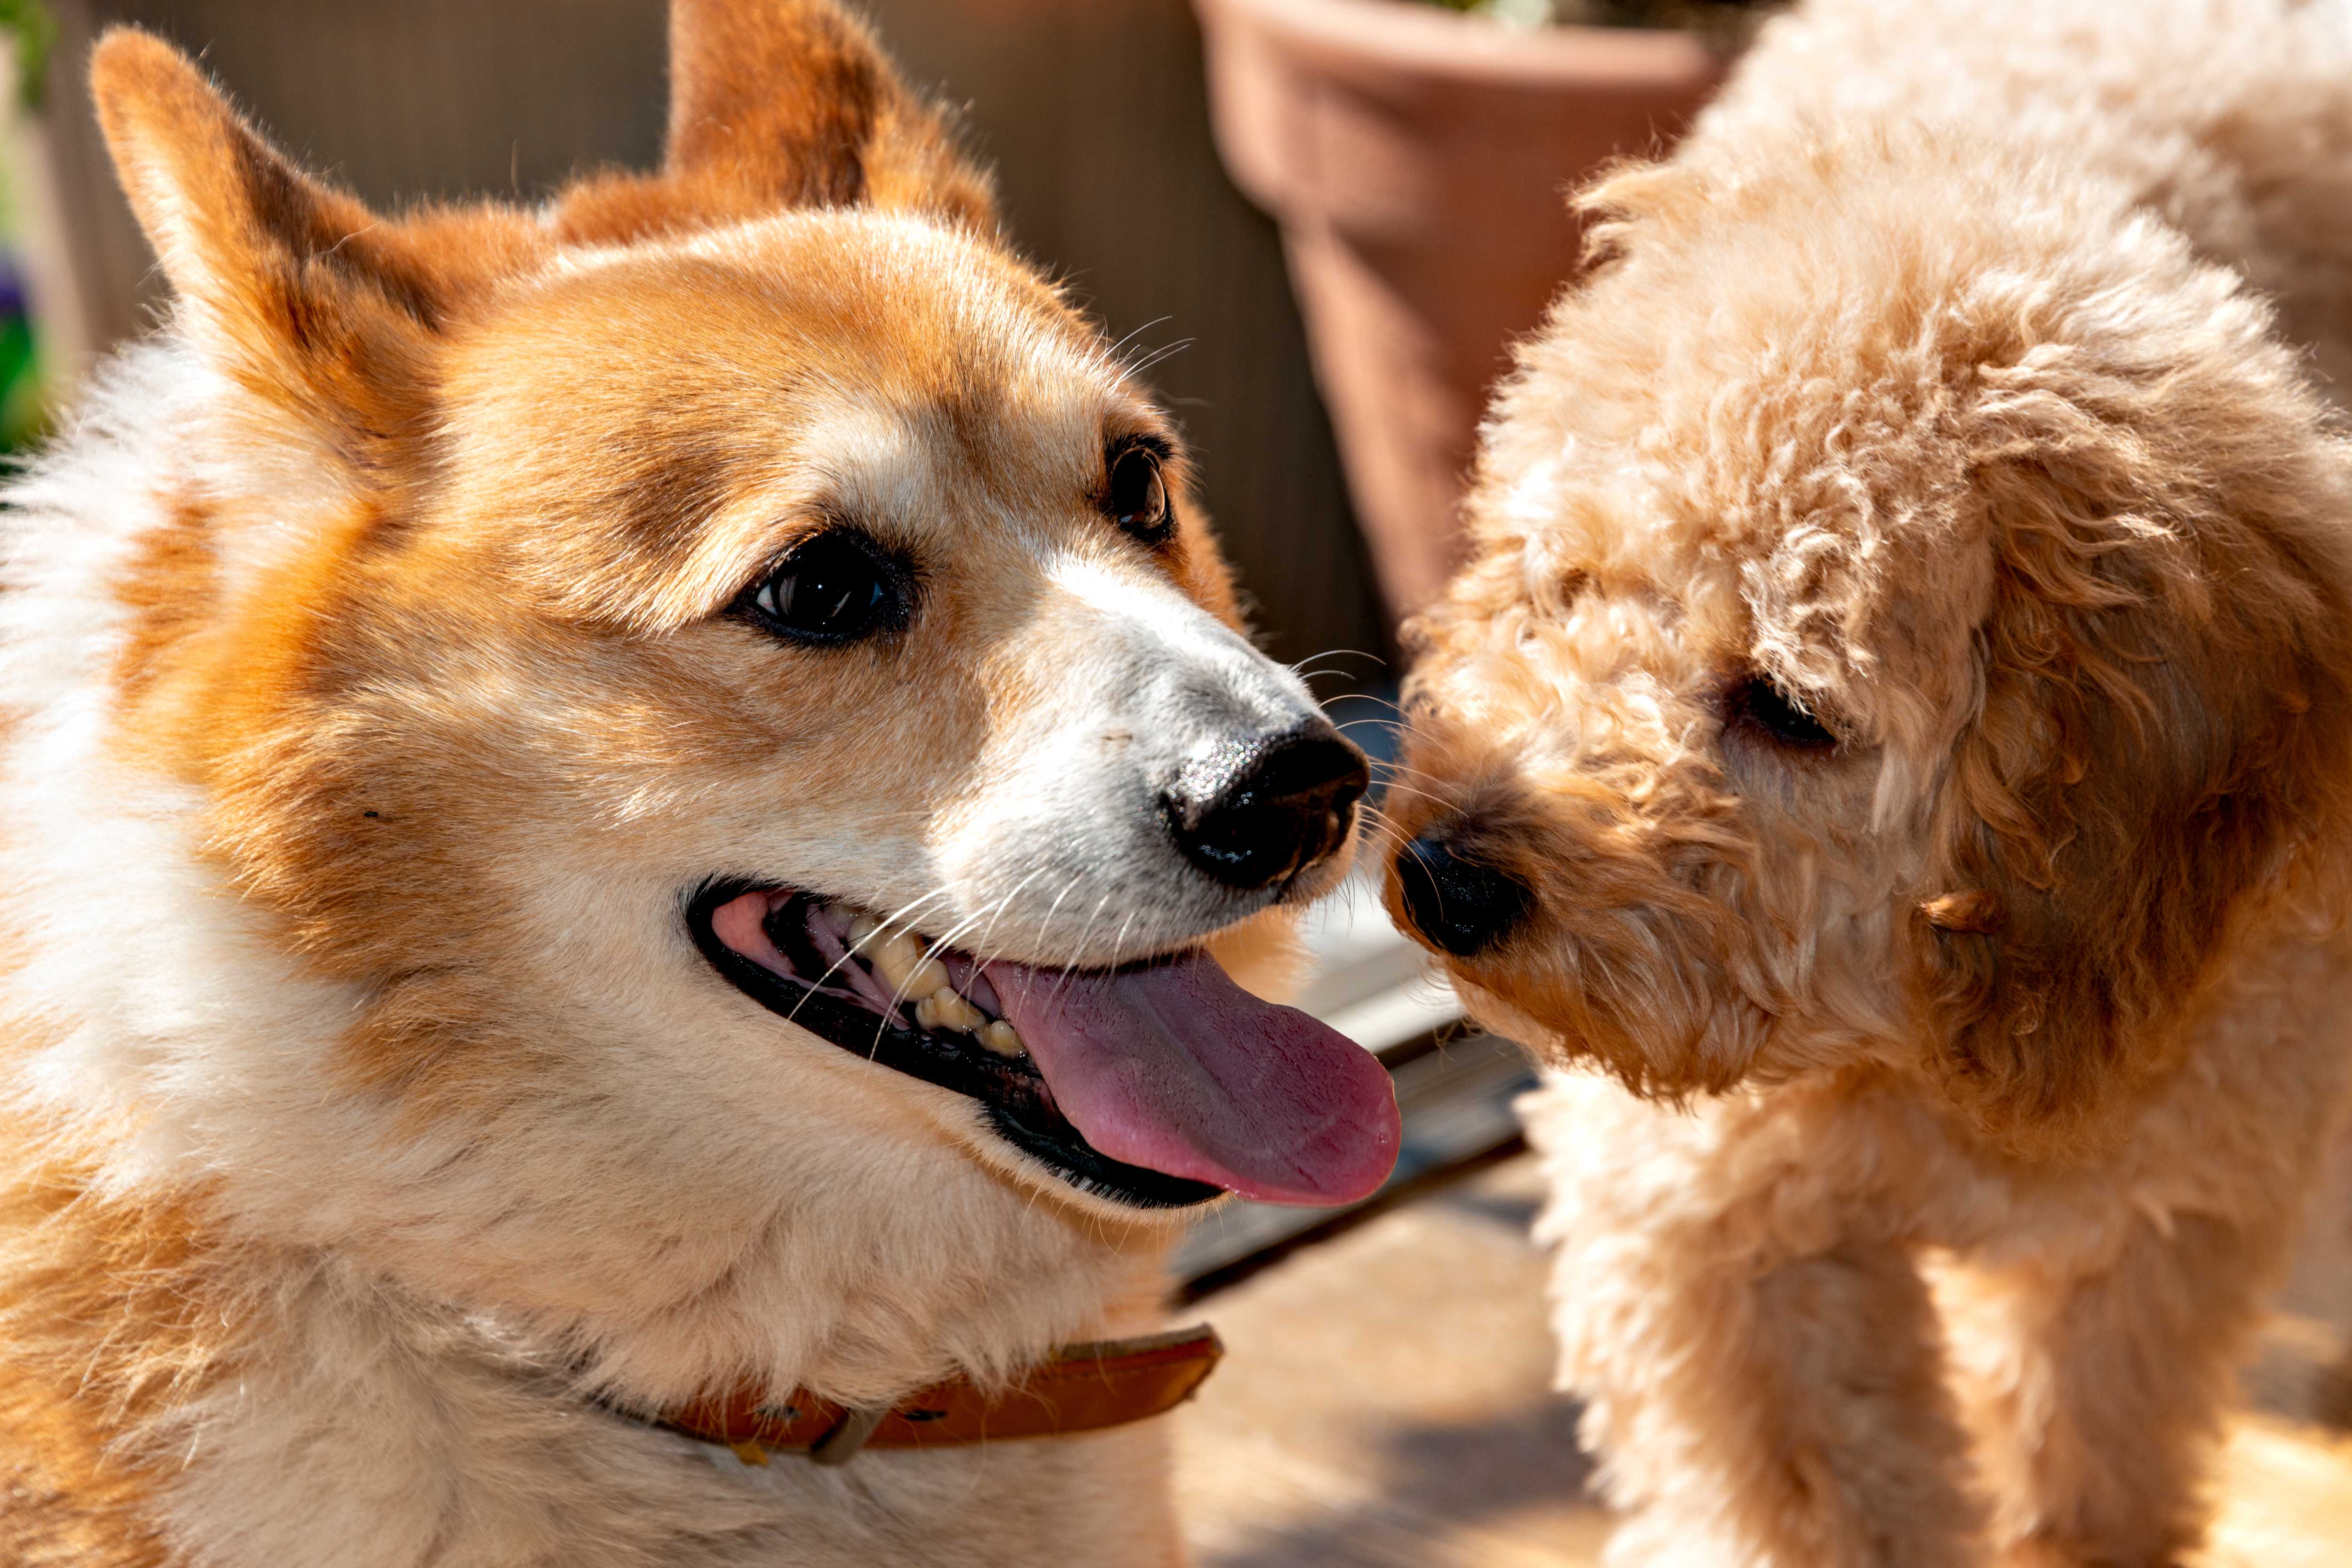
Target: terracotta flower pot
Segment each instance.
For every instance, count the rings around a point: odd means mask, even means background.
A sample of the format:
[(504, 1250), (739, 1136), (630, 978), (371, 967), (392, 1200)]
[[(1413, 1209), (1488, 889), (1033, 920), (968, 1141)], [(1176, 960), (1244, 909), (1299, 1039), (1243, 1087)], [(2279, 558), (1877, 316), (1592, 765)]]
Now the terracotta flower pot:
[(1400, 618), (1433, 597), (1460, 557), (1455, 503), (1486, 392), (1507, 361), (1508, 342), (1538, 324), (1545, 304), (1578, 263), (1580, 233), (1563, 194), (1612, 155), (1661, 151), (1723, 79), (1728, 62), (1690, 33), (1565, 26), (1524, 32), (1402, 0), (1193, 0), (1203, 27), (1215, 133), (1234, 182), (1277, 219), (1351, 492), (1390, 611)]

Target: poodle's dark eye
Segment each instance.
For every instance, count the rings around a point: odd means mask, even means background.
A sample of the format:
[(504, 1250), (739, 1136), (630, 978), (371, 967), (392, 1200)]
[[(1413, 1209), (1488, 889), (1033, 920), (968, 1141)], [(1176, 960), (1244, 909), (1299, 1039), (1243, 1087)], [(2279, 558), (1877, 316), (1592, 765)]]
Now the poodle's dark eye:
[(1122, 530), (1147, 544), (1163, 543), (1172, 531), (1174, 521), (1163, 469), (1164, 454), (1149, 445), (1132, 444), (1114, 450), (1108, 468), (1105, 510)]
[(903, 626), (908, 610), (903, 572), (875, 542), (855, 529), (835, 527), (803, 542), (751, 590), (744, 602), (751, 617), (766, 629), (794, 642), (835, 647)]
[(1733, 690), (1731, 706), (1734, 715), (1747, 720), (1787, 747), (1809, 750), (1827, 749), (1837, 745), (1837, 737), (1786, 691), (1761, 676), (1746, 679)]

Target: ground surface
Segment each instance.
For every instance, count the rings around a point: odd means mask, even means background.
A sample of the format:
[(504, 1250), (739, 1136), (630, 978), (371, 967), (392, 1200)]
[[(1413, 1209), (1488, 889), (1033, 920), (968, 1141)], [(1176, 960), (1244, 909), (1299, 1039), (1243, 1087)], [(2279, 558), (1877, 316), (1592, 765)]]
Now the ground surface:
[[(1573, 1405), (1549, 1391), (1550, 1357), (1541, 1299), (1545, 1263), (1526, 1235), (1539, 1195), (1531, 1161), (1522, 1155), (1304, 1250), (1199, 1303), (1231, 1347), (1227, 1363), (1178, 1421), (1180, 1500), (1200, 1568), (1561, 1568), (1595, 1563), (1608, 1521), (1581, 1493), (1588, 1468), (1575, 1446)], [(2352, 1562), (2352, 1162), (2347, 1159), (2249, 1385), (2256, 1405), (2232, 1426), (2221, 1511), (2200, 1568), (2344, 1568)]]

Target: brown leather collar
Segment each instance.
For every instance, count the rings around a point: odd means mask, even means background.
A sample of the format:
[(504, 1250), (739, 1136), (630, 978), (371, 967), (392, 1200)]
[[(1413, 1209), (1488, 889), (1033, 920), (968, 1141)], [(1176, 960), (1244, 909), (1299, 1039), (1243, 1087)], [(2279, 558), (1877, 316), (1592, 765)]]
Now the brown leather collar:
[(1139, 1338), (1068, 1345), (1007, 1387), (990, 1394), (962, 1377), (927, 1387), (889, 1406), (849, 1407), (797, 1389), (780, 1400), (753, 1386), (707, 1397), (656, 1418), (656, 1424), (702, 1441), (730, 1447), (745, 1464), (766, 1466), (770, 1450), (805, 1452), (816, 1464), (843, 1464), (865, 1447), (929, 1447), (1075, 1434), (1118, 1426), (1160, 1415), (1189, 1399), (1214, 1368), (1223, 1351), (1213, 1329), (1202, 1325)]

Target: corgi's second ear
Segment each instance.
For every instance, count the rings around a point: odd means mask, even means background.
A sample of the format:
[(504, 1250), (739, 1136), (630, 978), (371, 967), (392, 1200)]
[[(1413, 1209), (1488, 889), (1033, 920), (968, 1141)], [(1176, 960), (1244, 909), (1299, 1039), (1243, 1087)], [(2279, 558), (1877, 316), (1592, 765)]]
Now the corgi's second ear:
[(306, 177), (244, 122), (191, 60), (157, 37), (120, 26), (107, 33), (93, 53), (91, 82), (98, 113), (119, 177), (181, 303), (180, 324), (201, 351), (250, 390), (298, 413), (370, 440), (394, 437), (417, 420), (428, 345), (448, 304), (449, 288), (357, 199)]
[(958, 154), (939, 115), (908, 89), (867, 27), (832, 0), (672, 0), (670, 27), (671, 109), (665, 168), (672, 176), (734, 189), (761, 207), (859, 205), (914, 209), (985, 227), (994, 222), (987, 181)]
[(669, 32), (671, 102), (664, 165), (659, 175), (604, 174), (572, 185), (559, 206), (558, 231), (575, 240), (622, 241), (666, 230), (745, 220), (793, 208), (863, 206), (913, 212), (984, 233), (993, 233), (998, 222), (989, 177), (961, 155), (942, 115), (906, 85), (867, 27), (834, 0), (672, 0)]

